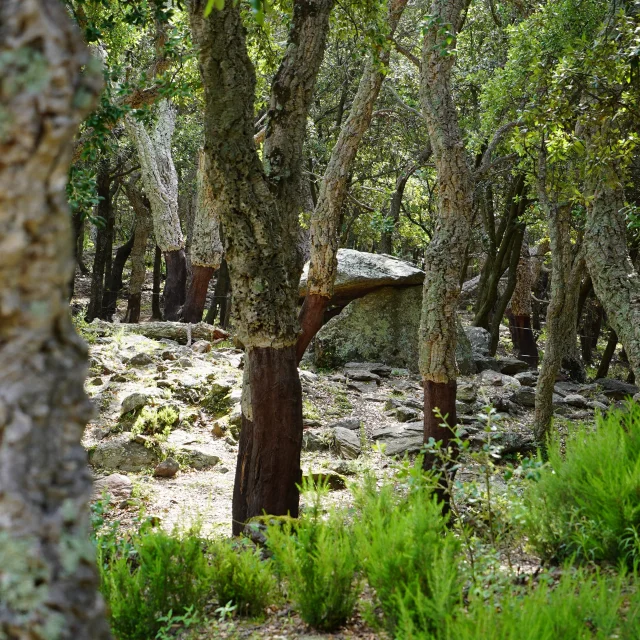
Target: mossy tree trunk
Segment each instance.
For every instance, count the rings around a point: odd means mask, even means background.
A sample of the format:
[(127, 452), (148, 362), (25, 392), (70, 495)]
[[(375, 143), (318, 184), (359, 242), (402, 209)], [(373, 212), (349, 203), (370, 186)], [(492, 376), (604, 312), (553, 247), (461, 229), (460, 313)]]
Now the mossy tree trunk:
[[(424, 440), (440, 440), (446, 448), (456, 423), (456, 312), (460, 288), (460, 276), (467, 246), (472, 218), (473, 181), (452, 95), (451, 78), (455, 58), (450, 49), (455, 44), (447, 43), (449, 36), (455, 37), (468, 4), (466, 0), (433, 0), (430, 11), (431, 23), (423, 39), (420, 85), (420, 95), (423, 112), (426, 118), (436, 167), (439, 201), (434, 233), (425, 255), (425, 276), (419, 340), (419, 364), (424, 386)], [(427, 455), (423, 463), (430, 468), (435, 461)], [(434, 415), (437, 408), (445, 420)]]
[(67, 295), (69, 279), (74, 267), (71, 225), (65, 191), (73, 138), (82, 118), (93, 106), (102, 76), (90, 62), (88, 53), (59, 0), (6, 0), (0, 3), (0, 56), (3, 72), (0, 94), (3, 118), (0, 146), (0, 392), (0, 637), (15, 640), (111, 638), (99, 593), (94, 549), (88, 534), (88, 501), (92, 483), (80, 437), (93, 410), (83, 388), (88, 351), (71, 324)]
[(181, 308), (185, 301), (186, 285), (186, 258), (184, 249), (185, 245), (178, 214), (178, 177), (173, 161), (171, 144), (175, 125), (176, 111), (167, 99), (160, 101), (158, 108), (158, 119), (150, 136), (143, 123), (130, 116), (125, 119), (126, 126), (136, 146), (141, 167), (141, 173), (146, 195), (150, 202), (154, 232), (157, 244), (164, 254), (167, 270), (167, 276), (163, 293), (164, 316), (168, 320), (178, 320)]
[[(297, 347), (297, 356), (300, 361), (309, 344), (322, 325), (326, 307), (333, 294), (333, 289), (337, 271), (337, 253), (339, 242), (339, 229), (343, 206), (347, 197), (352, 168), (360, 143), (370, 124), (374, 107), (387, 71), (389, 60), (389, 50), (385, 49), (376, 57), (372, 55), (366, 63), (349, 115), (342, 126), (320, 185), (318, 199), (311, 219), (310, 232), (310, 258), (307, 293), (300, 314), (301, 331)], [(408, 0), (390, 0), (388, 18), (389, 31), (391, 35), (395, 32)]]
[(198, 47), (205, 97), (205, 150), (210, 181), (219, 202), (234, 301), (234, 315), (238, 336), (246, 349), (242, 407), (242, 421), (233, 502), (233, 533), (240, 534), (247, 520), (262, 513), (298, 516), (302, 425), (302, 399), (296, 359), (298, 286), (302, 265), (297, 244), (302, 187), (303, 147), (308, 112), (319, 68), (323, 57), (333, 0), (295, 0), (287, 47), (271, 88), (262, 158), (257, 155), (254, 138), (255, 71), (248, 55), (239, 7), (230, 1), (204, 18), (205, 0), (191, 0), (190, 13), (194, 39)]
[(223, 251), (220, 235), (220, 218), (216, 210), (217, 202), (209, 180), (205, 165), (206, 159), (203, 148), (198, 155), (197, 187), (190, 256), (192, 268), (192, 276), (182, 314), (182, 321), (196, 323), (201, 321), (206, 302), (206, 297), (209, 283), (216, 269), (220, 267)]

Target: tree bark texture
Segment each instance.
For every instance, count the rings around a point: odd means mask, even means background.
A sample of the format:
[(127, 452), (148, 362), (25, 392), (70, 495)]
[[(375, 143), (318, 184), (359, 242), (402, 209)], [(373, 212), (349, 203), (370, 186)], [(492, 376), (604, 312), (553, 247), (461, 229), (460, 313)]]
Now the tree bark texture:
[(186, 284), (186, 256), (184, 252), (185, 245), (178, 213), (178, 176), (173, 161), (171, 145), (175, 126), (176, 110), (167, 100), (162, 100), (159, 104), (157, 122), (151, 134), (148, 133), (143, 123), (130, 116), (125, 119), (126, 126), (137, 148), (145, 192), (150, 203), (156, 242), (164, 254), (167, 267), (167, 277), (163, 294), (164, 312), (165, 317), (170, 320), (178, 320), (180, 308), (184, 303)]
[(585, 246), (585, 258), (596, 295), (604, 307), (609, 324), (616, 333), (628, 356), (631, 367), (637, 379), (640, 375), (640, 276), (634, 267), (628, 252), (625, 218), (623, 213), (624, 199), (621, 187), (612, 187), (602, 179), (594, 185), (592, 202), (587, 208), (587, 217), (584, 240)]
[(81, 438), (92, 408), (83, 390), (88, 352), (71, 324), (68, 305), (68, 283), (74, 267), (71, 225), (65, 190), (73, 137), (83, 116), (92, 108), (101, 77), (61, 3), (56, 0), (6, 0), (0, 3), (0, 57), (2, 61), (0, 166), (0, 637), (12, 640), (111, 638), (99, 593), (94, 549), (88, 535), (88, 501), (92, 485)]
[(233, 504), (233, 532), (238, 533), (247, 519), (267, 512), (276, 515), (297, 514), (302, 430), (301, 390), (298, 378), (295, 345), (298, 333), (297, 300), (302, 263), (297, 245), (302, 188), (303, 146), (307, 118), (318, 71), (323, 58), (333, 0), (295, 0), (286, 51), (272, 84), (262, 161), (256, 151), (254, 137), (255, 70), (248, 56), (239, 6), (229, 3), (204, 18), (205, 0), (191, 0), (190, 11), (192, 29), (197, 46), (205, 96), (205, 150), (211, 186), (219, 201), (234, 303), (234, 316), (238, 337), (246, 348), (248, 366), (243, 387), (242, 426)]
[(131, 272), (129, 284), (127, 311), (123, 322), (136, 323), (140, 321), (142, 290), (146, 275), (146, 269), (145, 258), (148, 240), (152, 229), (152, 222), (149, 202), (140, 189), (138, 189), (132, 181), (123, 187), (135, 214), (135, 229), (133, 246), (131, 252)]
[[(420, 93), (422, 108), (426, 118), (437, 172), (439, 204), (434, 233), (425, 255), (425, 276), (420, 328), (419, 365), (425, 388), (424, 425), (425, 443), (431, 438), (446, 445), (452, 436), (450, 429), (439, 425), (441, 421), (432, 419), (434, 408), (450, 418), (445, 423), (451, 428), (455, 427), (456, 349), (456, 310), (460, 289), (460, 275), (468, 240), (472, 217), (473, 182), (452, 96), (451, 75), (455, 55), (445, 55), (445, 30), (455, 35), (467, 3), (462, 0), (447, 1), (433, 0), (430, 12), (433, 22), (425, 34), (422, 50)], [(427, 456), (424, 462), (429, 468), (433, 461)]]
[[(377, 57), (372, 54), (367, 62), (347, 119), (341, 129), (332, 152), (319, 189), (318, 201), (311, 219), (310, 232), (310, 260), (308, 278), (308, 292), (299, 315), (301, 330), (297, 352), (300, 359), (322, 323), (324, 310), (332, 296), (337, 270), (337, 256), (340, 220), (344, 203), (347, 197), (351, 171), (361, 140), (370, 125), (374, 106), (385, 78), (389, 60), (389, 49), (384, 49)], [(394, 34), (408, 0), (390, 0), (388, 18), (389, 34)]]
[(183, 309), (182, 317), (185, 322), (200, 322), (206, 303), (206, 296), (210, 279), (221, 264), (223, 250), (220, 234), (220, 218), (217, 212), (217, 201), (209, 181), (209, 177), (205, 165), (206, 157), (202, 148), (198, 156), (197, 189), (191, 249), (192, 278), (187, 292), (185, 305)]
[(561, 205), (551, 201), (547, 192), (546, 179), (546, 162), (543, 151), (540, 160), (538, 187), (539, 201), (548, 218), (552, 262), (551, 275), (551, 292), (546, 321), (547, 337), (544, 356), (536, 389), (534, 425), (534, 433), (537, 440), (543, 444), (549, 430), (553, 413), (552, 400), (554, 386), (564, 358), (573, 351), (571, 341), (575, 352), (578, 297), (584, 268), (584, 263), (580, 242), (574, 245), (571, 241), (571, 206)]

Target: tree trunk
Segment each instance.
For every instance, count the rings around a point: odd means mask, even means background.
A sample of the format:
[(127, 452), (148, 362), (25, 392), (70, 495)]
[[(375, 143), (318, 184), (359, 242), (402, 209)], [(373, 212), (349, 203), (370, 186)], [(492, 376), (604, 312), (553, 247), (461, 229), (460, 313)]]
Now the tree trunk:
[(640, 277), (633, 265), (627, 248), (626, 227), (623, 209), (624, 199), (621, 188), (614, 189), (603, 179), (592, 189), (594, 197), (587, 209), (587, 217), (585, 229), (585, 257), (595, 292), (607, 315), (608, 323), (616, 333), (628, 356), (631, 367), (636, 376), (640, 376)]
[[(146, 268), (145, 259), (148, 240), (152, 226), (152, 222), (149, 201), (135, 185), (134, 179), (123, 187), (135, 214), (135, 229), (133, 246), (131, 252), (131, 272), (129, 286), (127, 311), (124, 319), (125, 323), (136, 323), (140, 321), (142, 290), (146, 275)], [(158, 303), (159, 301), (159, 287), (158, 289)]]
[(162, 250), (156, 245), (154, 260), (152, 295), (152, 313), (151, 320), (163, 320), (160, 302), (160, 298), (162, 263)]
[(532, 267), (528, 241), (525, 233), (517, 269), (516, 285), (510, 303), (510, 322), (512, 337), (516, 355), (520, 359), (526, 362), (532, 367), (537, 368), (539, 363), (539, 357), (538, 348), (531, 321), (532, 309)]
[[(422, 49), (420, 92), (422, 108), (426, 118), (436, 166), (439, 198), (438, 213), (434, 233), (425, 255), (425, 275), (419, 341), (419, 365), (424, 384), (424, 441), (443, 441), (443, 448), (448, 446), (456, 425), (456, 312), (460, 288), (460, 275), (467, 245), (472, 218), (473, 183), (451, 90), (451, 78), (455, 55), (449, 55), (448, 47), (455, 48), (455, 35), (467, 4), (466, 0), (434, 0), (431, 5), (432, 24), (425, 33)], [(425, 468), (431, 468), (437, 461), (427, 454), (424, 460)], [(448, 36), (446, 32), (454, 34), (454, 43), (446, 44)], [(438, 409), (444, 420), (433, 414)], [(443, 30), (439, 23), (447, 26)]]
[(104, 319), (111, 321), (116, 311), (118, 295), (123, 287), (123, 273), (126, 262), (131, 254), (135, 239), (135, 229), (134, 229), (129, 240), (123, 245), (117, 249), (110, 271), (105, 281), (105, 286), (102, 303)]
[(607, 344), (603, 353), (601, 361), (596, 374), (596, 379), (607, 377), (609, 370), (611, 361), (615, 352), (618, 342), (618, 337), (615, 330), (611, 330)]
[(227, 309), (229, 305), (230, 287), (230, 280), (228, 268), (226, 260), (223, 258), (218, 274), (213, 299), (205, 320), (209, 324), (214, 324), (219, 311), (220, 322), (219, 323), (223, 328), (227, 328), (226, 320), (227, 316)]
[(104, 159), (100, 162), (97, 180), (97, 193), (100, 198), (97, 208), (97, 214), (104, 222), (103, 226), (98, 226), (96, 235), (94, 260), (92, 270), (90, 294), (90, 299), (85, 318), (89, 322), (96, 318), (103, 318), (103, 301), (105, 273), (112, 246), (112, 237), (114, 228), (113, 221), (115, 215), (113, 206), (110, 170), (108, 162)]
[(302, 400), (296, 360), (298, 286), (302, 265), (297, 248), (305, 129), (316, 78), (323, 56), (333, 0), (294, 0), (288, 47), (272, 83), (262, 158), (256, 153), (254, 138), (255, 71), (248, 55), (239, 7), (230, 1), (204, 19), (205, 0), (191, 0), (190, 15), (194, 38), (197, 43), (205, 96), (205, 149), (211, 185), (219, 200), (233, 294), (237, 335), (246, 348), (241, 433), (233, 503), (233, 533), (240, 534), (247, 520), (263, 513), (298, 516), (302, 428)]
[[(157, 322), (145, 322), (137, 324), (122, 324), (117, 329), (126, 333), (132, 333), (142, 335), (154, 340), (170, 339), (181, 344), (187, 344), (190, 335), (192, 341), (204, 340), (212, 342), (230, 337), (228, 333), (220, 329), (204, 323), (193, 324), (189, 327), (182, 322), (161, 321)], [(91, 324), (103, 335), (107, 335), (113, 331), (113, 325), (104, 321), (96, 320)]]
[[(310, 342), (322, 325), (324, 310), (332, 296), (337, 269), (337, 253), (339, 241), (339, 224), (343, 206), (347, 196), (351, 170), (361, 141), (370, 124), (374, 106), (387, 71), (389, 59), (389, 50), (385, 48), (378, 55), (376, 60), (372, 54), (367, 62), (347, 119), (340, 131), (320, 186), (317, 205), (311, 218), (310, 235), (311, 252), (308, 279), (308, 292), (301, 309), (299, 319), (301, 327), (297, 348), (297, 358), (301, 359)], [(408, 0), (389, 0), (388, 24), (390, 35), (394, 34)]]
[(571, 207), (567, 205), (560, 206), (548, 198), (546, 180), (546, 157), (541, 150), (539, 166), (538, 189), (539, 201), (548, 218), (552, 260), (551, 281), (551, 292), (546, 321), (547, 339), (544, 356), (536, 390), (534, 425), (534, 433), (537, 441), (544, 444), (551, 422), (553, 412), (552, 399), (555, 382), (564, 358), (572, 352), (571, 340), (575, 349), (578, 299), (584, 263), (579, 243), (571, 245)]
[(186, 278), (186, 256), (184, 250), (185, 245), (178, 214), (178, 176), (173, 162), (171, 146), (176, 114), (174, 107), (166, 99), (159, 102), (159, 111), (157, 123), (150, 136), (142, 123), (131, 116), (125, 118), (127, 129), (136, 145), (141, 166), (141, 172), (146, 194), (150, 203), (156, 242), (164, 254), (167, 270), (167, 275), (163, 297), (164, 317), (169, 320), (179, 320), (180, 310), (185, 300)]
[(62, 4), (56, 0), (6, 0), (0, 4), (0, 55), (3, 65), (0, 99), (3, 120), (0, 153), (0, 375), (0, 637), (10, 640), (110, 638), (103, 602), (99, 595), (94, 549), (88, 535), (91, 478), (80, 438), (93, 409), (83, 390), (87, 367), (87, 348), (75, 332), (69, 315), (68, 284), (74, 265), (71, 222), (65, 191), (73, 139), (83, 115), (92, 107), (101, 82), (77, 31), (73, 27)]
[(182, 321), (194, 323), (201, 321), (206, 302), (206, 298), (209, 282), (215, 270), (219, 268), (223, 252), (219, 229), (220, 221), (216, 208), (216, 200), (215, 195), (211, 187), (205, 167), (205, 159), (204, 150), (200, 149), (198, 159), (197, 186), (196, 206), (193, 227), (193, 237), (191, 249), (192, 276), (182, 315)]

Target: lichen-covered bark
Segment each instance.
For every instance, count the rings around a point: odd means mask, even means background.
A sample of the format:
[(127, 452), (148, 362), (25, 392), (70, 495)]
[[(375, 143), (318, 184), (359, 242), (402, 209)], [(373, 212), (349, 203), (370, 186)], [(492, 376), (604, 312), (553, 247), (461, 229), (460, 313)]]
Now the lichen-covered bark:
[(538, 183), (538, 200), (548, 219), (552, 263), (551, 272), (551, 292), (546, 321), (547, 339), (544, 356), (536, 389), (534, 427), (534, 433), (537, 440), (543, 444), (550, 427), (553, 412), (552, 401), (554, 385), (564, 358), (575, 350), (578, 300), (584, 265), (580, 238), (574, 245), (571, 240), (571, 208), (567, 205), (561, 205), (551, 200), (547, 192), (546, 177), (546, 161), (543, 151), (540, 157)]
[(318, 70), (322, 61), (333, 0), (295, 0), (287, 48), (273, 82), (267, 118), (262, 161), (256, 151), (254, 137), (255, 72), (248, 55), (239, 7), (230, 1), (204, 19), (205, 0), (190, 1), (191, 25), (197, 46), (205, 96), (205, 149), (210, 182), (219, 203), (231, 282), (237, 335), (247, 349), (247, 366), (243, 387), (242, 424), (233, 503), (233, 533), (241, 531), (245, 520), (262, 513), (297, 514), (302, 426), (302, 403), (294, 350), (298, 332), (296, 309), (302, 263), (298, 248), (298, 221), (301, 208), (301, 174), (306, 121)]
[(140, 320), (142, 288), (144, 284), (146, 273), (145, 257), (148, 240), (152, 230), (152, 221), (149, 202), (140, 189), (136, 188), (133, 179), (123, 187), (135, 214), (135, 226), (133, 246), (131, 252), (131, 272), (129, 284), (127, 312), (124, 321), (128, 323), (136, 323)]
[[(303, 305), (300, 316), (302, 331), (297, 350), (298, 358), (302, 357), (307, 346), (321, 325), (324, 308), (332, 296), (337, 270), (337, 253), (339, 241), (339, 224), (341, 212), (348, 192), (349, 177), (360, 143), (370, 124), (374, 107), (387, 71), (389, 60), (389, 50), (383, 50), (377, 58), (372, 55), (367, 61), (347, 119), (341, 129), (320, 185), (318, 200), (311, 219), (310, 234), (310, 261), (308, 279), (308, 300)], [(408, 0), (390, 0), (388, 19), (389, 33), (394, 34)]]
[(592, 186), (593, 199), (588, 207), (584, 238), (586, 263), (592, 280), (595, 293), (605, 309), (610, 326), (614, 329), (627, 354), (636, 379), (640, 379), (640, 276), (634, 267), (628, 252), (625, 218), (623, 212), (624, 196), (621, 187), (615, 188), (602, 179)]
[(70, 216), (65, 191), (72, 139), (83, 115), (89, 111), (100, 85), (100, 75), (89, 62), (88, 53), (58, 0), (4, 0), (0, 5), (0, 59), (2, 64), (0, 151), (0, 638), (25, 640), (90, 638), (100, 640), (110, 637), (103, 604), (99, 596), (93, 546), (88, 537), (88, 503), (91, 482), (81, 438), (92, 409), (83, 389), (88, 351), (71, 324), (66, 289), (74, 267)]
[[(425, 255), (425, 274), (420, 331), (419, 365), (426, 389), (428, 383), (430, 394), (425, 393), (425, 441), (432, 437), (447, 442), (451, 436), (449, 430), (440, 426), (441, 420), (435, 417), (430, 399), (436, 398), (447, 406), (437, 406), (443, 415), (448, 414), (450, 427), (455, 426), (456, 344), (456, 310), (460, 289), (460, 275), (471, 227), (473, 186), (472, 177), (452, 96), (451, 75), (455, 55), (446, 55), (445, 30), (455, 35), (467, 4), (465, 0), (433, 0), (430, 12), (433, 23), (427, 31), (423, 40), (420, 91), (422, 109), (426, 118), (437, 172), (438, 198), (438, 212), (434, 233)], [(436, 391), (431, 383), (444, 386), (442, 392)]]

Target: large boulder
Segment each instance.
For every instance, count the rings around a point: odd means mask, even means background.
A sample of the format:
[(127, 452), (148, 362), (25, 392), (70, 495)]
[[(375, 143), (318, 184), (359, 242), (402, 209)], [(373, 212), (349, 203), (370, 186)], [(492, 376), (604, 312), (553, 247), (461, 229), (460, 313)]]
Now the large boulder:
[[(349, 249), (339, 249), (337, 255), (338, 265), (333, 297), (331, 301), (332, 305), (341, 305), (360, 297), (374, 290), (389, 286), (421, 285), (424, 279), (424, 272), (408, 263), (390, 256), (363, 252)], [(300, 283), (300, 296), (306, 295), (309, 262), (304, 267)]]
[[(397, 368), (406, 368), (414, 372), (418, 372), (418, 337), (422, 300), (422, 286), (385, 287), (353, 301), (320, 329), (315, 340), (315, 360), (318, 367), (337, 368), (349, 362), (378, 361)], [(459, 324), (458, 333), (457, 362), (462, 374), (475, 373), (470, 343), (465, 338), (465, 331)]]
[(149, 446), (128, 434), (122, 434), (110, 440), (101, 441), (89, 454), (89, 461), (92, 465), (109, 470), (119, 470), (127, 472), (139, 472), (150, 466), (155, 466), (160, 460), (160, 452), (158, 448)]

